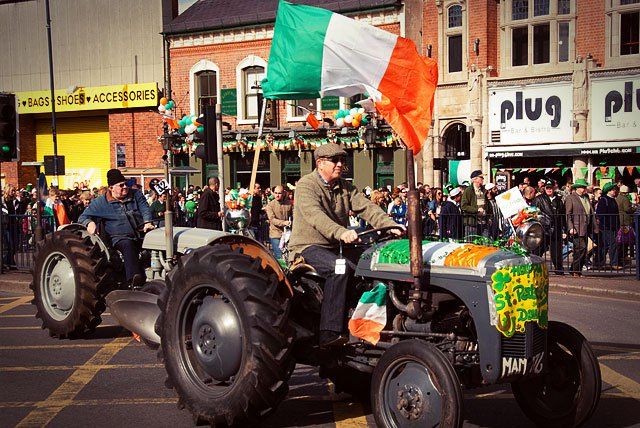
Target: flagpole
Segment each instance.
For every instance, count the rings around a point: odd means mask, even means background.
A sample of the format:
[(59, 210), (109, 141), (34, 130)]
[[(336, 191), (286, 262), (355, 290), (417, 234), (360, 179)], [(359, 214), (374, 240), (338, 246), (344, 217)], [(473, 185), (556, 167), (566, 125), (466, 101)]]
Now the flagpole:
[(421, 214), (419, 193), (416, 187), (414, 164), (414, 153), (412, 149), (407, 149), (406, 153), (407, 179), (409, 187), (407, 198), (407, 204), (408, 232), (410, 252), (410, 267), (413, 280), (413, 286), (409, 298), (409, 302), (407, 306), (407, 313), (410, 318), (414, 319), (418, 319), (422, 317), (422, 288), (423, 268), (422, 239)]
[(259, 124), (257, 138), (255, 147), (254, 152), (254, 157), (251, 177), (249, 191), (249, 192), (253, 196), (256, 179), (258, 166), (259, 162), (259, 158), (261, 146), (261, 140), (263, 132), (263, 128), (264, 124), (267, 99), (263, 97), (262, 109)]

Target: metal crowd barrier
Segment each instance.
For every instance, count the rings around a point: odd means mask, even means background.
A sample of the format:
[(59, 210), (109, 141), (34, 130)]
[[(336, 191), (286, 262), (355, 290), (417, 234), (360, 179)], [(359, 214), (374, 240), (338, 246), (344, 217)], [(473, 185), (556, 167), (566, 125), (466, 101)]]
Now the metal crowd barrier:
[[(30, 270), (33, 266), (33, 262), (35, 250), (35, 239), (36, 215), (26, 214), (24, 215), (8, 215), (3, 216), (5, 222), (3, 226), (3, 242), (2, 267), (5, 269)], [(53, 233), (55, 227), (53, 216), (46, 216), (42, 215), (43, 234)]]

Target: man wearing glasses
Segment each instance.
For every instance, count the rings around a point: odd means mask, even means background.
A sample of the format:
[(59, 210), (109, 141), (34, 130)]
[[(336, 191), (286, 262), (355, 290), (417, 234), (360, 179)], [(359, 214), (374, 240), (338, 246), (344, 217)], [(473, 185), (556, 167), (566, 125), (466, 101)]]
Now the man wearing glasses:
[(106, 194), (94, 199), (80, 216), (78, 222), (84, 225), (90, 234), (95, 234), (97, 227), (97, 221), (103, 221), (105, 230), (112, 242), (113, 247), (121, 253), (123, 257), (127, 282), (137, 287), (145, 283), (145, 274), (139, 262), (140, 244), (140, 228), (144, 232), (154, 229), (151, 210), (143, 194), (137, 190), (130, 190), (122, 173), (117, 169), (112, 169), (107, 172), (108, 189)]
[[(356, 231), (349, 229), (349, 212), (351, 211), (362, 218), (375, 228), (397, 225), (385, 212), (368, 199), (349, 182), (341, 178), (344, 169), (346, 153), (341, 146), (331, 143), (319, 147), (314, 153), (316, 169), (300, 179), (296, 187), (293, 229), (289, 244), (290, 253), (294, 258), (300, 254), (308, 264), (312, 265), (325, 280), (320, 325), (320, 343), (321, 347), (340, 346), (348, 340), (344, 334), (347, 288), (355, 269), (355, 264), (361, 251), (356, 251), (352, 248), (339, 255), (339, 243), (354, 243), (359, 239)], [(401, 231), (397, 229), (392, 232), (401, 235)]]

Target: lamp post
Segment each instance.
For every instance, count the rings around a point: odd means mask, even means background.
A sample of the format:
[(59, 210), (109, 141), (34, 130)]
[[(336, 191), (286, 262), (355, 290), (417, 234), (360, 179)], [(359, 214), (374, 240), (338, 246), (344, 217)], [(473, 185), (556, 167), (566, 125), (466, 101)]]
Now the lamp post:
[(57, 139), (56, 113), (55, 106), (55, 92), (54, 75), (53, 56), (52, 47), (51, 24), (50, 9), (49, 0), (45, 0), (46, 14), (46, 23), (48, 42), (48, 57), (49, 63), (50, 85), (52, 116), (52, 132), (53, 150), (54, 172), (56, 183), (59, 187), (58, 178), (58, 162)]

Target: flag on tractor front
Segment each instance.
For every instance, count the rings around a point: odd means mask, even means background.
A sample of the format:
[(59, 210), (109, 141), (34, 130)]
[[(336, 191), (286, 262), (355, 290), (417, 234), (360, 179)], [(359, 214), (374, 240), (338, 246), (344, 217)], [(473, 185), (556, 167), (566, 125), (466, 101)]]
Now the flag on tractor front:
[(266, 78), (262, 82), (263, 93), (266, 98), (277, 99), (305, 99), (322, 97), (330, 95), (348, 97), (367, 92), (376, 102), (376, 107), (409, 148), (417, 155), (427, 138), (431, 122), (435, 89), (437, 84), (437, 63), (433, 60), (419, 55), (412, 41), (372, 26), (323, 9), (280, 1), (274, 32)]
[(363, 293), (353, 314), (349, 322), (348, 326), (350, 333), (354, 336), (367, 341), (375, 345), (380, 339), (380, 333), (384, 328), (387, 322), (386, 309), (386, 300), (387, 288), (383, 283), (379, 283), (376, 287), (370, 291)]

